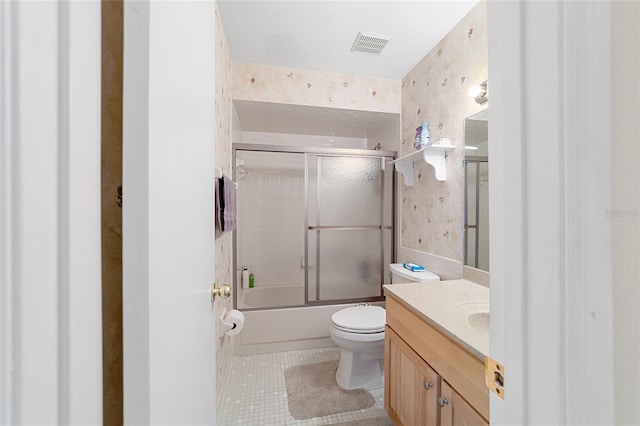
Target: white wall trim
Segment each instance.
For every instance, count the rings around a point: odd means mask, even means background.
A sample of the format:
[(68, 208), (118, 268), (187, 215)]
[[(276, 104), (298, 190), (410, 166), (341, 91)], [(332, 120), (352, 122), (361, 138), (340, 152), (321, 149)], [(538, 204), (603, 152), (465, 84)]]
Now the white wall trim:
[(522, 2), (489, 1), (487, 5), (488, 53), (488, 64), (490, 88), (489, 127), (489, 154), (491, 161), (489, 172), (490, 189), (489, 194), (490, 212), (490, 252), (491, 292), (490, 353), (493, 358), (505, 365), (508, 397), (505, 402), (491, 393), (491, 423), (497, 425), (524, 424), (527, 417), (526, 388), (527, 379), (525, 333), (527, 309), (525, 294), (527, 284), (525, 266), (525, 205), (524, 196), (526, 166), (522, 143), (524, 106), (521, 101), (523, 97), (523, 74), (522, 53), (523, 35), (521, 31)]
[[(562, 2), (563, 42), (564, 70), (562, 74), (564, 91), (564, 150), (562, 157), (564, 169), (563, 213), (564, 245), (565, 319), (567, 326), (565, 338), (566, 398), (566, 420), (568, 424), (608, 424), (613, 422), (614, 404), (613, 362), (612, 283), (611, 255), (612, 251), (610, 217), (612, 193), (611, 186), (612, 131), (611, 122), (611, 4), (607, 2)], [(592, 386), (592, 373), (598, 371), (598, 387)]]
[[(497, 424), (612, 424), (614, 420), (613, 395), (611, 242), (609, 225), (605, 214), (610, 205), (611, 194), (610, 7), (608, 2), (497, 2), (489, 2), (490, 137), (491, 175), (491, 295), (492, 299), (491, 356), (505, 364), (507, 399), (491, 398), (491, 422)], [(592, 383), (597, 370), (597, 387)]]
[(0, 160), (2, 168), (2, 184), (0, 192), (2, 239), (0, 255), (2, 279), (0, 329), (0, 421), (4, 424), (96, 424), (102, 422), (100, 203), (100, 4), (93, 2), (3, 2), (0, 7), (2, 92)]
[(123, 73), (123, 223), (123, 298), (123, 417), (126, 424), (150, 424), (149, 369), (149, 249), (148, 245), (149, 235), (148, 221), (149, 217), (148, 199), (149, 173), (149, 80), (149, 1), (126, 1), (124, 10)]
[(14, 169), (12, 165), (16, 163), (14, 144), (7, 142), (14, 139), (14, 114), (17, 102), (14, 83), (17, 64), (15, 60), (16, 53), (13, 21), (14, 22), (15, 2), (2, 2), (0, 6), (0, 85), (3, 89), (0, 99), (0, 281), (0, 340), (0, 424), (11, 424), (15, 418), (17, 405), (15, 379), (17, 373), (13, 367), (17, 347), (14, 341), (15, 337), (13, 331), (16, 326), (15, 319), (16, 312), (15, 293), (15, 275), (13, 270), (16, 235), (14, 228), (17, 204), (15, 198), (17, 194), (13, 190), (13, 179)]
[(68, 216), (66, 222), (68, 226), (68, 284), (66, 324), (69, 346), (66, 352), (69, 358), (64, 362), (68, 372), (68, 395), (67, 420), (69, 424), (102, 423), (102, 297), (101, 216), (101, 5), (96, 2), (69, 2), (61, 10), (68, 15), (65, 19), (68, 31), (66, 53), (68, 75), (65, 79), (68, 105), (67, 130), (68, 168), (67, 174)]

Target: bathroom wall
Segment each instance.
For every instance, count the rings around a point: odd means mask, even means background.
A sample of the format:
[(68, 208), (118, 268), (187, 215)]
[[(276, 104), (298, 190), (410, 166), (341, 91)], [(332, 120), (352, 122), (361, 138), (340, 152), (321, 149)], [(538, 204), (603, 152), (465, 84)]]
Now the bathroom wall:
[(640, 425), (640, 389), (637, 385), (640, 381), (640, 287), (640, 208), (640, 172), (637, 166), (640, 160), (640, 145), (637, 138), (640, 133), (640, 84), (638, 80), (640, 73), (640, 2), (612, 2), (612, 136), (612, 211), (607, 213), (611, 220), (612, 232), (614, 339), (615, 399), (616, 425)]
[(462, 277), (462, 231), (463, 197), (464, 119), (486, 107), (477, 104), (468, 94), (469, 89), (487, 79), (486, 2), (479, 2), (403, 79), (401, 85), (402, 96), (401, 153), (406, 154), (414, 150), (415, 129), (425, 121), (430, 122), (430, 134), (433, 141), (448, 137), (456, 148), (447, 155), (447, 180), (441, 183), (435, 179), (433, 168), (423, 162), (415, 162), (415, 187), (405, 187), (403, 178), (399, 175), (398, 205), (400, 209), (401, 226), (399, 238), (398, 260), (424, 262), (427, 266), (446, 279)]
[(393, 113), (400, 113), (400, 82), (396, 80), (384, 79), (366, 76), (340, 73), (325, 72), (233, 62), (232, 82), (233, 99), (336, 108)]
[(122, 107), (123, 65), (123, 2), (119, 0), (102, 2), (102, 46), (101, 155), (101, 212), (102, 264), (102, 317), (103, 373), (103, 425), (123, 425), (123, 368), (122, 317), (122, 210), (117, 204), (117, 188), (122, 182)]
[[(215, 143), (215, 166), (222, 169), (224, 175), (232, 176), (231, 161), (231, 124), (232, 120), (231, 113), (231, 61), (227, 42), (216, 3), (215, 91), (216, 136)], [(220, 233), (216, 226), (215, 245), (215, 282), (219, 285), (232, 284), (232, 261), (233, 245), (231, 233)], [(233, 355), (232, 337), (226, 336), (216, 340), (217, 390), (221, 390)], [(224, 309), (231, 310), (233, 305), (231, 298), (225, 301), (218, 298), (217, 312), (222, 313)], [(219, 398), (221, 392), (217, 392)]]

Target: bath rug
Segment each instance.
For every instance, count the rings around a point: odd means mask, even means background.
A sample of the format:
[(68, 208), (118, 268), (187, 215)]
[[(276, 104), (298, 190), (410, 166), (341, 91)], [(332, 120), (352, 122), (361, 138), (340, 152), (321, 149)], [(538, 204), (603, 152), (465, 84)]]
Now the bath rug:
[(387, 417), (376, 417), (374, 418), (368, 418), (355, 420), (346, 422), (338, 423), (329, 426), (393, 426), (393, 422)]
[(304, 420), (339, 413), (364, 409), (373, 406), (375, 399), (369, 392), (363, 389), (345, 390), (338, 386), (335, 379), (335, 372), (339, 361), (331, 361), (319, 363), (301, 365), (288, 368), (284, 373), (290, 415), (297, 420)]

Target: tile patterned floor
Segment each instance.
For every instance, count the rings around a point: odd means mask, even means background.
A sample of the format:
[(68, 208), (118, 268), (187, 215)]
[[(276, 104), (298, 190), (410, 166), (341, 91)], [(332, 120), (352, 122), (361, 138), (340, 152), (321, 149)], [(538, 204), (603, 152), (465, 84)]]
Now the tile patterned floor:
[(233, 358), (225, 385), (222, 390), (221, 406), (217, 410), (218, 415), (217, 424), (221, 426), (242, 425), (277, 426), (285, 425), (306, 426), (328, 425), (355, 420), (385, 416), (383, 399), (384, 393), (383, 389), (371, 392), (376, 401), (374, 405), (367, 409), (337, 414), (305, 420), (295, 420), (289, 412), (283, 371), (292, 366), (335, 360), (339, 359), (340, 351), (336, 348), (325, 348), (240, 357)]

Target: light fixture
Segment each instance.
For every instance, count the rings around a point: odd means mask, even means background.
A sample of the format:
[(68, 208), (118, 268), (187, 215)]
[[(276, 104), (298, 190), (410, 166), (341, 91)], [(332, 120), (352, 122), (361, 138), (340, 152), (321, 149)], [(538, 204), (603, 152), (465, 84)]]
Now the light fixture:
[(469, 96), (474, 97), (477, 104), (485, 104), (488, 100), (488, 82), (484, 80), (484, 82), (477, 86), (472, 87), (469, 91)]

